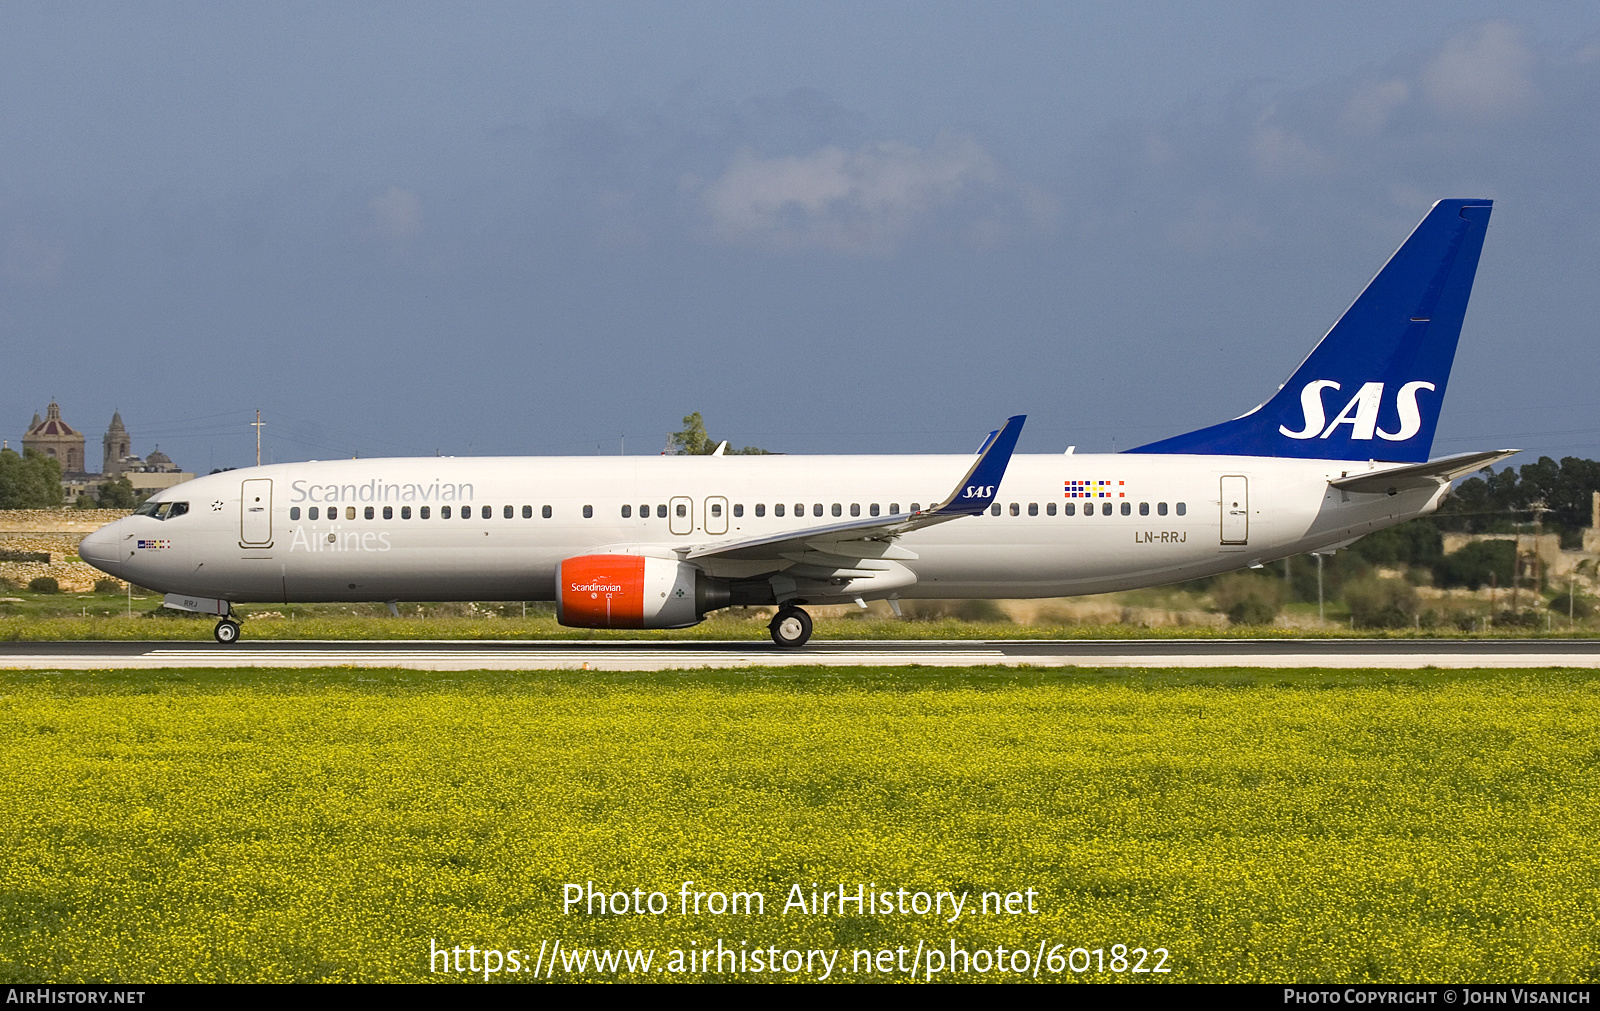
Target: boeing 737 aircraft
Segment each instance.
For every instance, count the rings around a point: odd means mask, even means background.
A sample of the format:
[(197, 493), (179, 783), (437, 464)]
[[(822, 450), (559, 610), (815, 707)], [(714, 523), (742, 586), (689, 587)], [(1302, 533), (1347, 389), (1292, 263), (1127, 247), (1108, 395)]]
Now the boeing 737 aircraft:
[(1347, 544), (1366, 534), (1434, 510), (1453, 480), (1514, 453), (1496, 450), (1430, 459), (1430, 449), (1491, 210), (1490, 200), (1440, 200), (1274, 397), (1234, 420), (1112, 455), (1012, 456), (1024, 418), (1012, 417), (972, 456), (762, 456), (368, 459), (280, 464), (207, 476), (163, 491), (126, 517), (85, 537), (79, 556), (111, 575), (164, 592), (168, 607), (217, 614), (216, 640), (231, 644), (240, 636), (232, 605), (247, 602), (554, 600), (562, 624), (590, 628), (673, 628), (697, 624), (711, 611), (732, 605), (776, 605), (770, 631), (778, 646), (802, 646), (813, 626), (802, 605), (916, 598), (1017, 598), (1101, 593), (1194, 578)]

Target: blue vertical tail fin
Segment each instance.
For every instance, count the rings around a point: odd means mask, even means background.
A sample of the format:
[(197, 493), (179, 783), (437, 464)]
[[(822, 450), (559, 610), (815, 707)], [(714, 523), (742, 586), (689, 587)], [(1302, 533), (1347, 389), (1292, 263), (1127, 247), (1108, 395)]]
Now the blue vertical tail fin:
[(1420, 462), (1428, 458), (1492, 207), (1492, 200), (1440, 200), (1278, 392), (1264, 404), (1240, 418), (1126, 451), (1133, 453), (1228, 455)]

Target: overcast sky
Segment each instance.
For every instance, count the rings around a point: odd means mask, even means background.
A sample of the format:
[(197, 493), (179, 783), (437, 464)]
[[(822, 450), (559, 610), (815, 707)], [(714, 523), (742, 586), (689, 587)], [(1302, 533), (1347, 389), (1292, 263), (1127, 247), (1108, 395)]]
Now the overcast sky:
[(1597, 314), (1600, 299), (1600, 5), (1566, 3), (1304, 4), (573, 3), (569, 4), (0, 4), (0, 427), (13, 446), (53, 396), (88, 439), (91, 467), (113, 409), (120, 409), (141, 455), (159, 446), (191, 471), (251, 462), (253, 408), (263, 409), (267, 460), (422, 454), (584, 454), (656, 453), (684, 413), (702, 410), (713, 436), (787, 452), (968, 452), (1008, 414), (1029, 414), (1022, 452), (1118, 450), (1238, 415), (1272, 393), (1437, 198), (1486, 196), (1497, 201), (1434, 453), (1515, 446), (1540, 454), (1600, 457)]

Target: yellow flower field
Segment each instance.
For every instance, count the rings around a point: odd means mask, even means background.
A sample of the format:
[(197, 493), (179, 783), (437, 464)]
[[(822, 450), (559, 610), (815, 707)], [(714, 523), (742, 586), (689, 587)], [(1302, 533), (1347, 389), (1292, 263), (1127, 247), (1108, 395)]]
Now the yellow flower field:
[[(537, 952), (541, 979), (821, 979), (821, 965), (754, 971), (749, 951), (836, 953), (829, 980), (907, 980), (914, 975), (873, 960), (884, 949), (928, 979), (936, 948), (948, 966), (932, 978), (1165, 981), (1570, 981), (1600, 976), (1600, 864), (1593, 842), (1600, 834), (1600, 676), (1586, 672), (1194, 672), (788, 669), (627, 675), (574, 672), (223, 671), (0, 673), (0, 976), (17, 981), (529, 980)], [(793, 908), (796, 884), (804, 902), (827, 890), (968, 895), (963, 914)], [(562, 902), (587, 886), (645, 904), (658, 892), (665, 910), (591, 915)], [(763, 896), (763, 914), (680, 910), (693, 892)], [(570, 952), (653, 951), (649, 971), (559, 960), (553, 943)], [(717, 944), (745, 952), (744, 969), (695, 968)], [(1132, 971), (1136, 950), (1163, 950), (1166, 973)], [(951, 954), (984, 949), (989, 969)]]

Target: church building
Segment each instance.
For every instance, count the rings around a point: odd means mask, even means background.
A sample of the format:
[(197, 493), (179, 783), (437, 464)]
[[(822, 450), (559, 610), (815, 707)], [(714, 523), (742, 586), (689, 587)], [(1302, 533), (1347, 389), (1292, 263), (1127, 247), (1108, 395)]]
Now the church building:
[(36, 414), (23, 439), (24, 449), (32, 449), (60, 461), (63, 469), (62, 486), (69, 503), (81, 494), (94, 494), (96, 487), (104, 481), (127, 478), (137, 493), (146, 495), (194, 478), (194, 474), (181, 471), (171, 459), (157, 448), (145, 459), (131, 453), (131, 438), (121, 418), (119, 411), (115, 412), (102, 441), (103, 456), (101, 473), (86, 472), (84, 436), (64, 421), (58, 404), (52, 400), (43, 419)]

